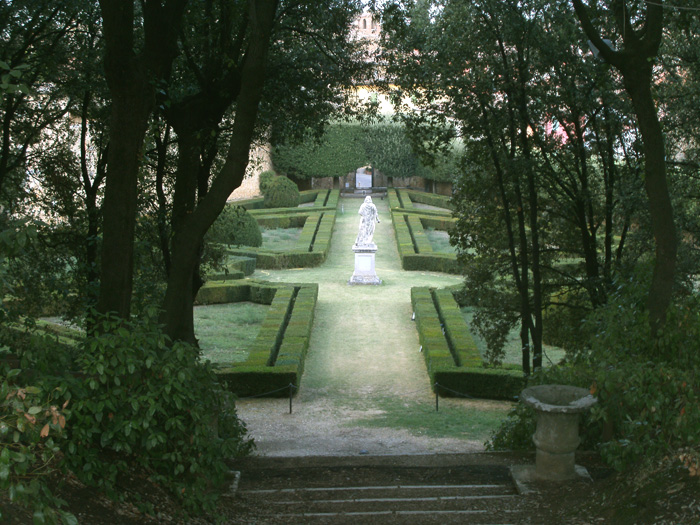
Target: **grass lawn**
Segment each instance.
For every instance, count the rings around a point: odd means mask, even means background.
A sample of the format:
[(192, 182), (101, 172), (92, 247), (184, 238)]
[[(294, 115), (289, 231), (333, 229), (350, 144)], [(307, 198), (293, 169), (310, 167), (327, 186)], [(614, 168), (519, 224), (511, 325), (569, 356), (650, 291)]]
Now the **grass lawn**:
[(430, 210), (443, 211), (447, 213), (453, 213), (449, 209), (432, 205), (422, 203), (414, 202), (413, 203), (413, 208), (416, 209), (423, 209)]
[(276, 229), (262, 229), (263, 245), (262, 243), (261, 249), (275, 252), (288, 251), (294, 250), (303, 228), (278, 228)]
[(449, 234), (447, 231), (437, 230), (430, 228), (425, 228), (425, 232), (432, 247), (435, 252), (444, 253), (456, 253), (456, 248), (450, 244)]
[[(518, 364), (522, 364), (522, 355), (519, 331), (519, 327), (516, 327), (511, 330), (506, 340), (505, 347), (504, 363)], [(548, 345), (543, 345), (543, 367), (548, 367), (561, 361), (565, 356), (565, 350), (561, 348)], [(482, 339), (474, 328), (471, 332), (475, 342), (482, 356), (486, 354), (486, 341)], [(461, 310), (467, 323), (470, 327), (474, 315), (473, 308), (464, 306)]]
[(412, 401), (407, 402), (399, 397), (375, 399), (374, 407), (382, 410), (353, 423), (356, 425), (369, 428), (389, 428), (404, 429), (414, 435), (441, 438), (467, 438), (471, 440), (485, 442), (491, 437), (494, 431), (500, 424), (511, 407), (511, 403), (493, 402), (481, 400), (475, 401), (460, 399), (441, 399), (439, 403), (439, 411), (435, 411), (435, 405), (432, 401), (428, 403)]
[(224, 364), (244, 361), (248, 354), (248, 350), (257, 336), (268, 309), (268, 305), (245, 302), (203, 306), (195, 306), (194, 313), (195, 334), (199, 340), (203, 360), (209, 360), (215, 364)]

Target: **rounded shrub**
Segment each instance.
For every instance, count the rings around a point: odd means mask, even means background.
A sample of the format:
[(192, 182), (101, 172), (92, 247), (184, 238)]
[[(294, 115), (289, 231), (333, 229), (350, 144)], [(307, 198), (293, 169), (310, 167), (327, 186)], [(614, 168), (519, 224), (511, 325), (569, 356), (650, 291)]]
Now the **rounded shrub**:
[(300, 194), (297, 185), (287, 177), (282, 176), (278, 176), (271, 181), (266, 190), (264, 197), (264, 208), (275, 208), (298, 207), (300, 200)]
[(264, 195), (266, 193), (267, 189), (272, 181), (276, 176), (274, 171), (269, 170), (264, 172), (260, 173), (259, 178), (259, 188), (260, 192)]
[(225, 207), (217, 219), (211, 227), (207, 235), (208, 242), (230, 245), (238, 245), (258, 247), (262, 245), (262, 236), (260, 228), (254, 217), (242, 207), (229, 205)]

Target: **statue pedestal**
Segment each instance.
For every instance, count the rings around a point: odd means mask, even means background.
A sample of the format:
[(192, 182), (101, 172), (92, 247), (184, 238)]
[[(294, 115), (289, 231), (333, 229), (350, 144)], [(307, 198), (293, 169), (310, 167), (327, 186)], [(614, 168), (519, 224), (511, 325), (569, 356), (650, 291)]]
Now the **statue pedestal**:
[(348, 283), (352, 285), (357, 284), (361, 284), (378, 285), (382, 282), (376, 274), (375, 265), (375, 254), (377, 250), (377, 245), (373, 243), (368, 245), (359, 246), (355, 244), (352, 248), (355, 253), (355, 265), (354, 272)]

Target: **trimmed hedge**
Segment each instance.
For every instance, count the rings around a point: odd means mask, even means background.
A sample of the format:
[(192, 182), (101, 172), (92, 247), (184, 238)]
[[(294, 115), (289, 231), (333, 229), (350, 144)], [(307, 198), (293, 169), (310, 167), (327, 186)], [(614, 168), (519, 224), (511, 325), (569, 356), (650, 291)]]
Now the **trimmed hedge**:
[(420, 216), (420, 220), (423, 228), (432, 228), (436, 230), (445, 231), (449, 231), (453, 227), (456, 222), (455, 218), (436, 217), (432, 217)]
[(411, 271), (424, 271), (439, 272), (453, 274), (460, 274), (460, 268), (457, 260), (455, 256), (451, 254), (433, 252), (432, 254), (408, 254), (402, 257), (402, 266), (404, 270)]
[[(454, 210), (454, 207), (451, 202), (451, 198), (443, 195), (417, 191), (407, 190), (403, 190), (410, 201), (434, 206), (447, 209), (448, 210)], [(405, 205), (407, 199), (403, 199)]]
[(276, 209), (272, 213), (261, 210), (256, 210), (251, 213), (260, 224), (271, 227), (287, 227), (294, 226), (303, 228), (295, 249), (287, 252), (273, 252), (252, 248), (237, 248), (227, 251), (233, 255), (256, 257), (257, 268), (266, 269), (280, 269), (317, 266), (325, 261), (329, 249), (336, 217), (336, 210), (339, 197), (339, 190), (312, 190), (304, 193), (304, 198), (309, 202), (314, 202), (314, 206), (310, 207), (283, 209)]
[(254, 257), (236, 256), (232, 256), (226, 264), (227, 272), (223, 273), (207, 275), (207, 281), (224, 281), (241, 279), (254, 273), (256, 266), (256, 261)]
[(231, 303), (248, 301), (261, 304), (271, 304), (276, 294), (277, 288), (269, 283), (250, 280), (239, 280), (235, 281), (210, 281), (201, 287), (195, 299), (195, 305), (201, 305)]
[(286, 228), (294, 228), (303, 227), (307, 219), (308, 207), (307, 209), (298, 213), (280, 213), (260, 215), (254, 213), (252, 214), (258, 222), (259, 226), (269, 229)]
[(450, 290), (432, 290), (426, 287), (420, 287), (411, 289), (411, 296), (420, 342), (433, 389), (438, 395), (449, 396), (463, 395), (491, 399), (515, 399), (525, 385), (525, 379), (521, 369), (516, 366), (496, 369), (483, 367), (483, 361), (475, 345), (465, 321)]
[(271, 179), (267, 185), (264, 195), (264, 207), (269, 209), (273, 208), (290, 207), (295, 207), (299, 205), (300, 201), (300, 193), (296, 184), (291, 180), (284, 176), (279, 176)]
[(412, 215), (406, 215), (405, 219), (408, 225), (408, 228), (412, 238), (416, 253), (423, 254), (433, 254), (433, 249), (421, 223), (420, 217)]
[(388, 195), (399, 255), (401, 259), (403, 270), (426, 271), (431, 271), (456, 274), (460, 272), (456, 254), (434, 252), (431, 244), (424, 230), (427, 226), (446, 231), (455, 221), (450, 212), (444, 212), (437, 210), (422, 210), (413, 208), (409, 195), (421, 193), (403, 190), (389, 189)]
[(295, 394), (299, 386), (304, 367), (304, 363), (309, 344), (318, 292), (318, 285), (287, 286), (278, 288), (259, 333), (245, 361), (236, 365), (219, 369), (217, 373), (227, 382), (228, 388), (240, 397), (254, 396), (285, 397), (289, 395), (290, 385), (294, 385), (293, 394)]

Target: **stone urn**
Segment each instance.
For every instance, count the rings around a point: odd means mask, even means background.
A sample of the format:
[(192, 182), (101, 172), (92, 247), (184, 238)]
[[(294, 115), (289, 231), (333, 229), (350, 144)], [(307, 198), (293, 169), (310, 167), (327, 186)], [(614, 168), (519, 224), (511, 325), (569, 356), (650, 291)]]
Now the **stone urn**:
[(523, 403), (534, 408), (536, 415), (536, 431), (532, 438), (536, 448), (536, 464), (532, 477), (539, 480), (562, 481), (579, 477), (575, 463), (575, 451), (580, 443), (579, 432), (579, 416), (598, 401), (584, 388), (562, 385), (541, 385), (527, 388), (522, 391), (520, 398)]

